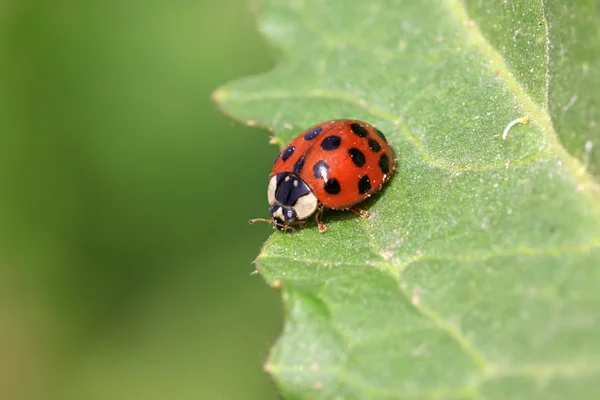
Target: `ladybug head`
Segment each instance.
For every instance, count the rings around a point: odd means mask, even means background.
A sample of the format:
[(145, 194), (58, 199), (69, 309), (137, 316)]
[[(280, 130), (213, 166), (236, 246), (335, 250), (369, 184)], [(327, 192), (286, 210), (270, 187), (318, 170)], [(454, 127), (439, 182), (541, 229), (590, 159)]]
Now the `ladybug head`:
[(305, 182), (295, 174), (285, 172), (276, 175), (271, 178), (268, 189), (268, 198), (270, 206), (269, 212), (276, 226), (287, 226), (296, 224), (298, 220), (303, 220), (309, 217), (317, 210), (318, 204), (317, 198)]

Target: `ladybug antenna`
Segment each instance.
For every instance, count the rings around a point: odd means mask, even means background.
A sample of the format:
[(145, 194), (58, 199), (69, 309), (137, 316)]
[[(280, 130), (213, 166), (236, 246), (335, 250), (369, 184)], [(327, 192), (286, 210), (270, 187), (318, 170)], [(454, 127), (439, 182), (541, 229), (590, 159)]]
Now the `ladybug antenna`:
[(249, 220), (249, 224), (253, 224), (257, 222), (265, 222), (273, 224), (272, 223), (274, 222), (273, 219), (256, 218), (257, 219), (251, 219)]

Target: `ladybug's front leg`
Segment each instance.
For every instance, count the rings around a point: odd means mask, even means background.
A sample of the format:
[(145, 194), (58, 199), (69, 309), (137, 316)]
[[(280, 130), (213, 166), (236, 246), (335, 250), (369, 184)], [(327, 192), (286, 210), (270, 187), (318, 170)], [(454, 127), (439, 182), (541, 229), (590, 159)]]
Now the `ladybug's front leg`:
[(297, 230), (293, 227), (289, 225), (285, 224), (284, 223), (282, 230), (284, 232), (288, 231), (288, 230), (292, 232), (293, 233), (297, 233)]
[(322, 221), (323, 208), (321, 206), (317, 211), (315, 215), (316, 215), (316, 221), (318, 225), (319, 230), (321, 233), (325, 233), (327, 231), (327, 227)]

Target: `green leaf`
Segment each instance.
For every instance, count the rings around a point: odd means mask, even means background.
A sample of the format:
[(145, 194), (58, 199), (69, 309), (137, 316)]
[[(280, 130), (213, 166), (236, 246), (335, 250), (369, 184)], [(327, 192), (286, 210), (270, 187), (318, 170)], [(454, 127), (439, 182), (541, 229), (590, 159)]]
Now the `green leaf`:
[(259, 27), (281, 54), (280, 64), (269, 73), (231, 83), (215, 92), (214, 97), (226, 113), (249, 124), (271, 128), (280, 146), (314, 123), (335, 118), (355, 118), (370, 122), (383, 131), (398, 154), (399, 171), (380, 194), (367, 202), (371, 217), (363, 220), (350, 213), (329, 212), (324, 216), (329, 230), (321, 235), (313, 224), (296, 234), (273, 233), (257, 259), (259, 271), (272, 286), (281, 287), (286, 310), (285, 328), (266, 365), (284, 397), (292, 399), (395, 399), (516, 398), (531, 399), (600, 398), (600, 193), (596, 179), (600, 174), (600, 125), (600, 34), (597, 3), (590, 1), (567, 2), (522, 0), (434, 1), (266, 0), (259, 10)]

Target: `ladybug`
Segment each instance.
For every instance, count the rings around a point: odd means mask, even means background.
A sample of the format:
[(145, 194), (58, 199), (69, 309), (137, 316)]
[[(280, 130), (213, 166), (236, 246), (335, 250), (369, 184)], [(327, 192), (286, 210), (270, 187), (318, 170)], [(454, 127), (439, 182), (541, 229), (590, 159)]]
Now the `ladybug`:
[(314, 126), (303, 132), (290, 142), (275, 159), (268, 186), (268, 197), (271, 219), (251, 219), (250, 223), (261, 221), (272, 223), (275, 229), (295, 231), (293, 225), (305, 226), (307, 218), (314, 214), (320, 231), (324, 233), (327, 229), (321, 220), (323, 209), (351, 210), (364, 218), (369, 213), (354, 206), (379, 191), (395, 170), (396, 164), (395, 154), (382, 132), (370, 124), (356, 120), (331, 120)]

